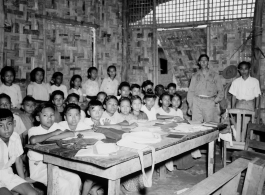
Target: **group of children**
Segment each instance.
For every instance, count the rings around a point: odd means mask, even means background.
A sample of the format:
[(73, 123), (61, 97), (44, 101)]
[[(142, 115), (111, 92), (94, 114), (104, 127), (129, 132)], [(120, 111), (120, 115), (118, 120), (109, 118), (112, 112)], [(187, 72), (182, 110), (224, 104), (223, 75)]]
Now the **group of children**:
[[(27, 95), (23, 100), (19, 85), (13, 83), (15, 78), (15, 72), (12, 67), (6, 66), (1, 70), (0, 105), (0, 194), (10, 194), (10, 191), (14, 191), (24, 195), (38, 194), (32, 186), (28, 184), (27, 174), (24, 173), (23, 163), (29, 163), (30, 179), (41, 183), (47, 186), (47, 165), (43, 161), (43, 154), (30, 150), (27, 155), (29, 160), (21, 160), (23, 155), (23, 146), (28, 143), (33, 144), (40, 143), (47, 140), (57, 140), (76, 136), (78, 132), (85, 130), (90, 131), (95, 126), (118, 126), (124, 129), (131, 129), (137, 127), (137, 121), (142, 120), (150, 120), (163, 119), (169, 117), (173, 117), (179, 120), (183, 120), (183, 113), (180, 108), (182, 103), (181, 96), (176, 93), (176, 84), (170, 83), (165, 90), (164, 85), (157, 85), (153, 91), (154, 84), (149, 80), (143, 82), (142, 86), (125, 82), (119, 83), (116, 77), (116, 66), (109, 66), (107, 70), (108, 77), (103, 80), (101, 84), (98, 81), (98, 70), (94, 67), (88, 68), (88, 80), (82, 84), (82, 79), (80, 75), (74, 75), (70, 81), (70, 91), (63, 83), (63, 74), (59, 72), (54, 73), (51, 82), (47, 84), (43, 82), (45, 74), (45, 71), (41, 68), (35, 68), (31, 73), (31, 82), (27, 88)], [(60, 169), (58, 172), (58, 188), (59, 194), (70, 195), (80, 194), (81, 181), (80, 176), (67, 170)], [(84, 181), (82, 194), (96, 194), (97, 189), (92, 181), (87, 179)], [(14, 174), (11, 167), (15, 162), (17, 175)]]

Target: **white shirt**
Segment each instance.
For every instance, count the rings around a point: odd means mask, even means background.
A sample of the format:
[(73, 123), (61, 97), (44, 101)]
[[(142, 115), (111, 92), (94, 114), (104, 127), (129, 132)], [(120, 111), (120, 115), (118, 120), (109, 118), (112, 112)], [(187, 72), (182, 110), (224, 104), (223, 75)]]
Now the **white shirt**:
[(78, 90), (74, 88), (73, 88), (69, 90), (69, 94), (74, 93), (80, 96), (79, 102), (83, 102), (83, 93), (80, 87)]
[(105, 119), (109, 119), (110, 120), (110, 124), (115, 124), (123, 122), (125, 120), (123, 116), (119, 113), (117, 111), (112, 115), (114, 116), (110, 116), (106, 111), (104, 111), (100, 120), (100, 123), (103, 124), (105, 123), (103, 122)]
[(55, 85), (51, 85), (50, 89), (51, 87), (51, 93), (54, 91), (59, 90), (63, 92), (64, 94), (64, 99), (66, 99), (68, 95), (67, 91), (67, 87), (64, 85), (60, 85), (59, 87)]
[(91, 118), (85, 118), (83, 122), (89, 127), (91, 128), (89, 129), (92, 129), (94, 124), (94, 123)]
[(22, 100), (22, 96), (20, 86), (16, 84), (12, 84), (11, 86), (7, 86), (4, 84), (3, 83), (0, 87), (0, 94), (3, 93), (8, 94), (6, 95), (10, 96), (13, 107), (20, 108), (21, 106)]
[[(62, 130), (63, 132), (65, 129), (57, 123), (54, 123), (48, 130), (44, 129), (40, 124), (39, 126), (30, 128), (28, 132), (28, 138), (30, 139), (31, 136), (42, 135), (50, 133), (58, 129)], [(35, 161), (42, 161), (43, 159), (43, 154), (41, 153), (30, 150), (28, 152), (28, 156), (30, 160)]]
[(23, 122), (20, 117), (20, 116), (13, 114), (13, 115), (15, 122), (14, 132), (15, 132), (20, 135), (21, 134), (25, 132), (27, 130)]
[(152, 110), (148, 110), (146, 106), (147, 105), (143, 105), (141, 109), (141, 111), (145, 112), (148, 117), (149, 122), (150, 121), (155, 120), (157, 120), (156, 115), (156, 110), (154, 106), (150, 109)]
[(229, 92), (239, 100), (252, 100), (262, 94), (261, 93), (259, 82), (257, 79), (249, 76), (245, 81), (241, 76), (233, 81), (231, 86), (229, 90)]
[(163, 108), (161, 107), (155, 111), (157, 111), (157, 114), (164, 115), (172, 116), (181, 117), (183, 120), (183, 113), (179, 108), (176, 112), (176, 110), (172, 108), (168, 108), (170, 109), (170, 112), (169, 113), (165, 112)]
[(116, 97), (117, 93), (117, 92), (119, 84), (118, 80), (116, 78), (113, 80), (109, 77), (106, 78), (105, 77), (101, 85), (100, 90), (100, 91), (104, 91), (107, 95), (115, 95)]
[[(80, 121), (78, 123), (75, 131), (77, 131), (91, 129), (91, 126), (84, 122)], [(61, 126), (65, 129), (70, 130), (69, 126), (67, 121), (62, 121), (58, 124)]]
[(23, 154), (23, 150), (20, 137), (16, 132), (12, 132), (14, 133), (10, 136), (8, 146), (7, 146), (5, 142), (0, 138), (0, 170), (6, 169), (10, 167), (15, 163), (16, 159), (17, 158)]
[(97, 95), (99, 91), (100, 85), (98, 80), (93, 80), (95, 81), (88, 79), (87, 81), (82, 84), (83, 95), (92, 96), (97, 96)]
[(43, 83), (39, 84), (35, 82), (32, 82), (28, 85), (27, 90), (27, 95), (29, 95), (33, 97), (34, 99), (44, 101), (49, 101), (50, 95), (49, 96), (50, 92), (50, 85), (45, 83)]

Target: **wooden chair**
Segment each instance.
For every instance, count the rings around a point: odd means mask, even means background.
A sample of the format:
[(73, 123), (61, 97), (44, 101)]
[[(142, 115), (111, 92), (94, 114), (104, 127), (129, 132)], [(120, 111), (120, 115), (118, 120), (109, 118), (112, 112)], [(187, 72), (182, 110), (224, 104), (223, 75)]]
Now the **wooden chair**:
[[(237, 151), (232, 154), (232, 159), (234, 160), (238, 158), (244, 158), (250, 160), (254, 159), (256, 157), (263, 159), (265, 159), (265, 142), (257, 141), (258, 140), (254, 139), (258, 137), (253, 134), (256, 132), (265, 133), (265, 125), (263, 124), (257, 124), (249, 123), (248, 126), (246, 140), (244, 151)], [(260, 151), (264, 150), (264, 153), (256, 152), (254, 151), (258, 149)]]
[(265, 178), (265, 161), (257, 158), (251, 162), (248, 160), (240, 158), (235, 161), (219, 171), (205, 179), (188, 190), (180, 194), (183, 195), (211, 195), (209, 194), (216, 195), (234, 195), (238, 194), (238, 189), (241, 176), (243, 171), (247, 170), (243, 187), (243, 190), (241, 187), (240, 192), (242, 189), (242, 195), (261, 195), (264, 182)]

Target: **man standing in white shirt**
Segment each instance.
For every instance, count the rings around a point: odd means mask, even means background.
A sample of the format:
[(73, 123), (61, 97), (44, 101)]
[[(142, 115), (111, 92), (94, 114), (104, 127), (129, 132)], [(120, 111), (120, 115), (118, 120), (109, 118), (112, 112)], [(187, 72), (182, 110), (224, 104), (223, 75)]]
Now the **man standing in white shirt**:
[(238, 67), (239, 73), (240, 71), (241, 76), (233, 81), (229, 91), (233, 96), (232, 99), (232, 108), (237, 108), (250, 110), (254, 111), (256, 107), (257, 108), (258, 108), (259, 102), (259, 97), (261, 94), (260, 85), (258, 80), (257, 79), (250, 76), (251, 64), (248, 62), (244, 61), (240, 63), (239, 63)]

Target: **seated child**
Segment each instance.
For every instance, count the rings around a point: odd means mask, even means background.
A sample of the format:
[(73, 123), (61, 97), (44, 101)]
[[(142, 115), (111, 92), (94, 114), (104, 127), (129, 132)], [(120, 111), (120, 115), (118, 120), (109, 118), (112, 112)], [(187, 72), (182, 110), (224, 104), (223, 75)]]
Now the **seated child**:
[[(14, 119), (15, 123), (14, 131), (20, 135), (22, 138), (22, 132), (23, 134), (27, 130), (24, 124), (19, 116), (15, 114), (13, 114)], [(4, 108), (10, 110), (11, 110), (11, 98), (6, 94), (2, 93), (1, 95), (0, 93), (0, 108)]]
[(20, 86), (16, 84), (13, 83), (15, 79), (15, 71), (13, 67), (9, 66), (4, 66), (6, 67), (3, 67), (0, 74), (1, 74), (1, 80), (2, 84), (0, 87), (0, 93), (5, 93), (9, 96), (10, 96), (12, 104), (12, 107), (15, 108), (19, 109), (21, 105), (22, 100), (22, 96)]
[(172, 95), (176, 93), (176, 84), (174, 83), (169, 83), (167, 87), (168, 91), (169, 94)]
[(157, 96), (154, 107), (156, 108), (154, 109), (159, 109), (160, 105), (159, 107), (159, 99), (161, 95), (165, 92), (164, 86), (160, 84), (158, 84), (157, 86), (156, 84), (155, 91), (155, 95)]
[(104, 92), (102, 91), (98, 93), (97, 96), (97, 100), (98, 100), (103, 104), (105, 99), (107, 96), (108, 95)]
[(131, 95), (134, 96), (140, 96), (141, 95), (140, 86), (141, 85), (136, 84), (132, 84), (130, 88)]
[(137, 120), (137, 117), (132, 114), (131, 111), (131, 102), (129, 98), (127, 97), (121, 97), (121, 99), (119, 101), (119, 105), (120, 113), (123, 117), (125, 120), (129, 122), (130, 125), (132, 122)]
[(121, 82), (119, 86), (118, 91), (120, 95), (121, 96), (117, 96), (118, 101), (121, 97), (129, 97), (130, 93), (130, 84), (127, 82)]
[(180, 108), (182, 105), (182, 100), (181, 96), (177, 93), (174, 93), (172, 97), (172, 108), (175, 109), (180, 117), (184, 119), (182, 110)]
[(145, 105), (142, 106), (141, 111), (142, 111), (148, 116), (148, 120), (150, 121), (155, 120), (157, 120), (156, 114), (156, 110), (154, 106), (156, 98), (156, 95), (154, 94), (145, 93), (147, 94), (144, 97), (144, 101)]
[[(68, 95), (66, 100), (66, 104), (73, 103), (79, 105), (79, 102), (80, 96), (74, 93)], [(86, 117), (86, 115), (84, 111), (82, 109), (80, 113), (81, 113), (81, 121), (85, 121), (84, 120)]]
[(67, 92), (67, 88), (66, 86), (62, 84), (63, 80), (63, 74), (60, 72), (55, 72), (52, 77), (52, 79), (50, 83), (51, 87), (50, 86), (51, 90), (51, 93), (58, 90), (62, 91), (64, 93), (64, 97), (67, 97), (68, 93)]
[(100, 120), (102, 116), (104, 111), (103, 106), (103, 104), (98, 100), (91, 100), (88, 105), (88, 111), (87, 111), (91, 118), (85, 118), (84, 122), (88, 125), (92, 127), (95, 126), (100, 126), (101, 124), (100, 125)]
[(159, 104), (160, 108), (158, 109), (157, 110), (157, 119), (161, 119), (168, 118), (167, 116), (177, 117), (179, 121), (180, 120), (183, 120), (183, 114), (181, 110), (177, 111), (169, 106), (171, 105), (171, 97), (168, 93), (164, 93), (160, 96), (159, 100)]
[(70, 81), (70, 87), (69, 94), (73, 93), (77, 93), (75, 94), (79, 95), (80, 99), (79, 102), (83, 102), (83, 94), (81, 86), (82, 80), (82, 79), (80, 75), (73, 75)]
[[(61, 131), (64, 130), (58, 123), (55, 123), (55, 108), (52, 104), (48, 103), (41, 103), (36, 107), (35, 111), (35, 115), (36, 119), (40, 124), (39, 126), (32, 127), (28, 132), (29, 139), (29, 143), (32, 144), (40, 143), (47, 140), (55, 140), (62, 139), (75, 136), (75, 133), (70, 131)], [(58, 169), (58, 182), (54, 182), (57, 184), (56, 189), (62, 195), (79, 195), (80, 191), (81, 181), (78, 175), (66, 170)], [(30, 178), (34, 180), (42, 183), (47, 186), (47, 164), (43, 162), (43, 154), (32, 150), (28, 151), (30, 174)]]
[[(24, 180), (25, 178), (23, 168), (23, 164), (21, 158), (22, 153), (23, 155), (23, 150), (20, 138), (18, 134), (14, 130), (15, 123), (14, 118), (12, 112), (8, 109), (0, 109), (0, 167), (0, 193), (1, 195), (5, 193), (7, 194), (11, 191), (16, 192), (22, 195), (38, 195), (37, 191), (28, 183)], [(11, 166), (14, 164), (15, 163), (18, 175), (14, 174)]]
[(63, 92), (59, 90), (56, 90), (52, 92), (51, 99), (52, 102), (55, 106), (55, 122), (57, 122), (57, 123), (62, 121), (63, 119), (64, 102), (64, 94)]
[(145, 112), (141, 111), (142, 105), (142, 101), (140, 97), (141, 96), (136, 95), (131, 97), (132, 109), (132, 114), (137, 117), (137, 120), (148, 120), (148, 117)]

